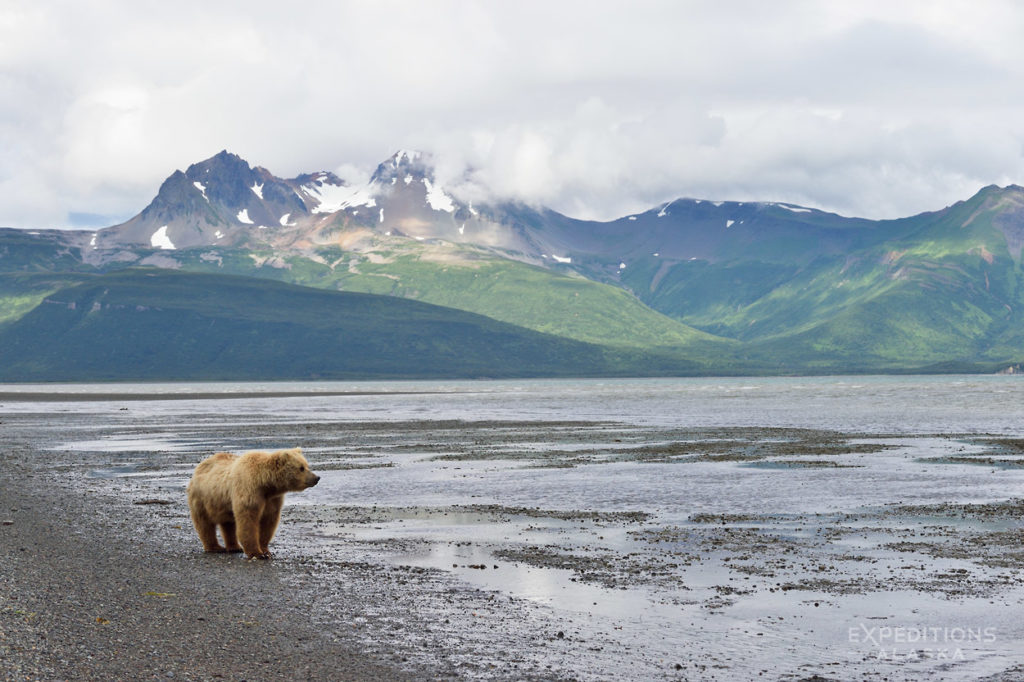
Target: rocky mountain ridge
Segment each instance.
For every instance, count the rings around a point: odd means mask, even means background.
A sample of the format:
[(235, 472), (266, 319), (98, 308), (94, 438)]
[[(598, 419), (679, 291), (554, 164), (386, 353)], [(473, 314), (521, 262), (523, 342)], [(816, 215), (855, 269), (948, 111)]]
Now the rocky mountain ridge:
[(596, 345), (680, 354), (723, 372), (894, 371), (1006, 366), (1021, 362), (1024, 346), (1024, 279), (1020, 262), (1024, 243), (1024, 187), (989, 187), (944, 209), (896, 220), (877, 221), (845, 217), (788, 203), (678, 199), (608, 222), (577, 220), (548, 209), (510, 201), (470, 205), (437, 181), (431, 156), (402, 150), (380, 164), (365, 182), (348, 184), (325, 170), (285, 180), (226, 151), (169, 176), (150, 205), (126, 223), (93, 232), (0, 230), (0, 273), (12, 273), (1, 325), (35, 306), (41, 286), (21, 287), (18, 273), (101, 273), (136, 266), (274, 279), (318, 288), (384, 294), (464, 310), (537, 331)]

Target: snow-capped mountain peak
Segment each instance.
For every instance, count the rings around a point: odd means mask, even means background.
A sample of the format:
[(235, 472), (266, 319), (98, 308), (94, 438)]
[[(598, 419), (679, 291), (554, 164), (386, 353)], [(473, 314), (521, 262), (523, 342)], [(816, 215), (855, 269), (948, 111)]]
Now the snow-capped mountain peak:
[(317, 173), (301, 176), (293, 181), (297, 186), (298, 193), (311, 213), (333, 213), (352, 206), (373, 206), (373, 197), (363, 189), (350, 187), (333, 173), (322, 171)]
[(434, 176), (433, 156), (421, 152), (405, 150), (400, 150), (378, 165), (369, 182), (378, 184), (382, 186), (395, 185), (401, 180), (405, 185), (426, 178), (433, 180)]
[(178, 250), (201, 246), (222, 247), (271, 242), (316, 244), (338, 238), (339, 230), (369, 230), (384, 237), (392, 233), (421, 240), (436, 239), (464, 242), (480, 238), (487, 231), (480, 227), (485, 220), (476, 209), (463, 205), (437, 181), (431, 154), (402, 149), (380, 164), (365, 182), (348, 183), (330, 171), (320, 171), (282, 180), (263, 167), (253, 167), (240, 157), (225, 150), (168, 177), (149, 206), (129, 222), (98, 232), (96, 249), (112, 248), (116, 244), (155, 245), (169, 240)]

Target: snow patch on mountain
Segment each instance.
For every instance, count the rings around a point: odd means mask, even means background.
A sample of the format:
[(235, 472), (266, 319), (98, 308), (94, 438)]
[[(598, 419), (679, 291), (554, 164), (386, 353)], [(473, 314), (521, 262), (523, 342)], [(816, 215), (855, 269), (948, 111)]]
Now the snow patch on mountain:
[(285, 226), (289, 226), (288, 220), (291, 214), (292, 213), (284, 213), (279, 220), (280, 225)]
[(813, 211), (811, 209), (779, 203), (780, 204), (775, 204), (785, 209), (795, 213), (809, 213)]
[(249, 188), (253, 191), (260, 200), (264, 199), (262, 190), (264, 185), (254, 182), (253, 186)]
[(197, 181), (192, 183), (202, 194), (204, 199), (209, 203), (209, 199), (206, 193), (206, 188), (204, 184)]
[(357, 206), (364, 206), (368, 208), (376, 207), (376, 203), (371, 186), (367, 186), (354, 191), (350, 190), (345, 198), (341, 200), (337, 207), (332, 209), (330, 205), (322, 205), (317, 207), (313, 212), (331, 212), (335, 210)]
[(236, 218), (239, 222), (251, 225), (255, 223), (249, 218), (247, 209), (242, 209), (237, 213)]
[(167, 234), (168, 226), (164, 225), (157, 230), (151, 235), (150, 242), (152, 247), (167, 250), (176, 250), (175, 246)]
[(393, 156), (393, 164), (396, 169), (404, 159), (408, 159), (411, 162), (416, 161), (420, 156), (420, 152), (407, 150), (400, 150)]
[(426, 197), (427, 201), (433, 210), (438, 211), (443, 211), (452, 213), (456, 210), (452, 199), (439, 187), (431, 182), (428, 178), (424, 177), (422, 181), (427, 190)]
[(318, 203), (312, 210), (313, 213), (331, 213), (344, 209), (358, 206), (375, 207), (376, 203), (374, 197), (373, 189), (371, 185), (355, 189), (345, 185), (336, 185), (322, 180), (322, 176), (313, 182), (302, 186), (302, 190), (312, 199)]

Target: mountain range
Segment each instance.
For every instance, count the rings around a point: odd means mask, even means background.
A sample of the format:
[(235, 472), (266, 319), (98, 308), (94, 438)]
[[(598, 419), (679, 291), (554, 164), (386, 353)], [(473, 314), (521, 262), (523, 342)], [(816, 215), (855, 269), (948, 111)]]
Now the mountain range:
[(350, 185), (326, 170), (285, 180), (226, 151), (169, 176), (149, 205), (126, 223), (95, 231), (0, 229), (0, 380), (179, 378), (320, 378), (750, 374), (1007, 371), (1024, 360), (1024, 290), (1019, 283), (1024, 242), (1024, 187), (991, 187), (941, 210), (895, 220), (849, 218), (788, 203), (711, 201), (681, 198), (608, 222), (578, 220), (552, 210), (511, 201), (467, 202), (437, 180), (431, 156), (402, 150), (380, 164), (365, 182)]

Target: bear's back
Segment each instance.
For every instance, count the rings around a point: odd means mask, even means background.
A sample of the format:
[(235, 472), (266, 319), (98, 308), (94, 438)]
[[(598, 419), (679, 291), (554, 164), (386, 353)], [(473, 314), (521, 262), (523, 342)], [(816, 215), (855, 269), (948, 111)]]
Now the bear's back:
[(202, 461), (196, 468), (194, 474), (202, 475), (210, 473), (214, 470), (224, 468), (230, 468), (231, 464), (239, 457), (233, 454), (225, 452), (221, 452), (213, 455)]

